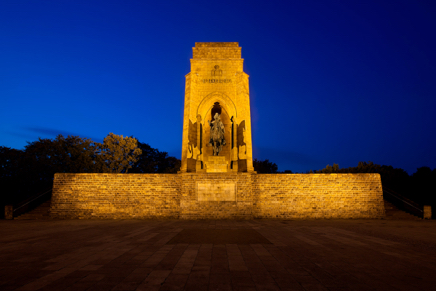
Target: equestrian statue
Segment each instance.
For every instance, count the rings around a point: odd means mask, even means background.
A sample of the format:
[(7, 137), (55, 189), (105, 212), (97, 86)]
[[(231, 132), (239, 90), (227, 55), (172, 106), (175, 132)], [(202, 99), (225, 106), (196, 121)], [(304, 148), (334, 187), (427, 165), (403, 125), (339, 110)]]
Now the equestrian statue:
[(214, 156), (218, 156), (221, 151), (223, 146), (227, 144), (226, 143), (224, 136), (225, 131), (224, 126), (224, 125), (221, 121), (219, 113), (215, 113), (213, 121), (208, 121), (210, 125), (210, 141), (208, 145), (209, 146), (213, 146), (213, 154)]

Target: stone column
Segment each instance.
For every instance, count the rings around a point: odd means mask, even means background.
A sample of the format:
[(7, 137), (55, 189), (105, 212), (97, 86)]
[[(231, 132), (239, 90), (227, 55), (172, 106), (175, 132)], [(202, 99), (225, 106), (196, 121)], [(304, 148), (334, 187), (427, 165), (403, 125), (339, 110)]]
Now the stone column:
[(431, 206), (426, 205), (424, 206), (423, 207), (423, 213), (424, 211), (423, 218), (426, 219), (431, 219), (432, 217)]
[(13, 205), (6, 205), (5, 208), (5, 219), (12, 220), (13, 218)]
[(203, 156), (202, 141), (202, 131), (201, 120), (202, 122), (201, 116), (199, 113), (197, 116), (197, 148), (198, 150), (193, 152), (198, 155), (194, 157), (196, 160), (196, 172), (198, 172), (202, 171)]
[(181, 163), (181, 167), (180, 172), (187, 172), (188, 164), (187, 166), (188, 150), (189, 137), (188, 139), (189, 131), (189, 121), (191, 100), (190, 95), (191, 75), (190, 77), (191, 72), (186, 75), (185, 89), (185, 93), (184, 114), (183, 127), (182, 146)]
[(233, 140), (233, 146), (231, 150), (231, 155), (232, 171), (234, 172), (238, 172), (238, 153), (237, 134), (237, 119), (234, 115), (231, 119), (232, 120), (233, 134), (232, 138)]

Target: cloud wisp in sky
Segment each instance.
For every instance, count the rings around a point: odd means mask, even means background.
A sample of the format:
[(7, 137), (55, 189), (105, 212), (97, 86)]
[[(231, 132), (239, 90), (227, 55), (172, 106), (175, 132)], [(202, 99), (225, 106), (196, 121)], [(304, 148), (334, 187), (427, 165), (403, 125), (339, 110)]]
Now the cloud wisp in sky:
[(38, 137), (50, 138), (51, 139), (55, 138), (59, 135), (63, 135), (64, 137), (71, 136), (79, 136), (83, 138), (89, 138), (94, 141), (97, 142), (103, 142), (103, 138), (99, 138), (91, 137), (71, 132), (63, 130), (55, 129), (56, 128), (35, 127), (26, 127), (25, 130), (28, 131), (38, 134)]

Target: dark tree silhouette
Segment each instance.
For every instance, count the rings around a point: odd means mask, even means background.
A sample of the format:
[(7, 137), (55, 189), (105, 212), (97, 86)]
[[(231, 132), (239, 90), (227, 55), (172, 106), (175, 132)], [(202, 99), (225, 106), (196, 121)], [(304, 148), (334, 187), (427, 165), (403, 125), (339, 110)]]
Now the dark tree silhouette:
[[(4, 209), (3, 205), (13, 203), (16, 196), (22, 196), (22, 192), (20, 189), (27, 184), (28, 176), (25, 175), (26, 173), (24, 169), (25, 163), (22, 158), (24, 152), (21, 150), (12, 149), (7, 147), (0, 146), (0, 182), (2, 189), (0, 192), (0, 205)], [(3, 209), (0, 213), (3, 213)]]
[[(436, 208), (436, 168), (432, 170), (428, 167), (420, 167), (411, 177), (412, 184), (413, 186), (410, 190), (415, 192), (417, 196), (419, 196), (421, 201), (419, 201), (420, 203), (434, 205)], [(433, 214), (435, 210), (432, 206), (432, 209)]]
[(258, 173), (277, 173), (278, 169), (278, 166), (274, 163), (271, 162), (267, 159), (263, 161), (260, 161), (256, 159), (253, 160), (253, 164), (254, 170)]
[(99, 150), (98, 144), (89, 139), (76, 136), (63, 137), (62, 135), (58, 135), (55, 139), (40, 139), (25, 146), (25, 159), (27, 160), (31, 167), (40, 169), (38, 174), (42, 177), (52, 177), (56, 173), (80, 173), (101, 172), (104, 165), (101, 160), (97, 158)]
[[(148, 144), (138, 143), (138, 149), (136, 145), (136, 138), (122, 138), (118, 136), (109, 134), (110, 141), (103, 144), (97, 143), (89, 139), (76, 136), (65, 137), (60, 135), (53, 139), (39, 139), (26, 145), (24, 150), (18, 150), (0, 146), (0, 182), (2, 186), (0, 193), (0, 217), (3, 212), (5, 204), (15, 204), (52, 186), (54, 173), (88, 173), (125, 172), (131, 167), (133, 173), (176, 173), (180, 168), (180, 160), (174, 157), (169, 157), (167, 153), (151, 148)], [(139, 155), (141, 148), (143, 153)]]
[(138, 161), (135, 163), (130, 171), (132, 173), (176, 173), (179, 171), (181, 164), (180, 160), (174, 157), (170, 157), (167, 152), (161, 152), (157, 149), (153, 148), (149, 145), (145, 143), (138, 142), (138, 147), (142, 150), (142, 154), (140, 155)]

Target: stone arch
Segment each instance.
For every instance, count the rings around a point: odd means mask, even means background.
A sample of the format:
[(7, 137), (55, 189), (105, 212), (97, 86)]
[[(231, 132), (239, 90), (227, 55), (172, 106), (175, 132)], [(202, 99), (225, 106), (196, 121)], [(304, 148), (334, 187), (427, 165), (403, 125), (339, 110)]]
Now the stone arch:
[[(208, 120), (212, 120), (214, 119), (210, 117), (212, 116), (207, 117), (207, 116), (211, 111), (214, 106), (214, 104), (210, 105), (211, 106), (206, 107), (206, 109), (205, 113), (201, 115), (202, 120), (201, 118), (203, 124)], [(218, 102), (221, 107), (222, 112), (226, 113), (229, 117), (230, 118), (234, 115), (230, 115), (230, 114), (222, 104)]]
[(220, 105), (222, 109), (226, 111), (230, 118), (233, 116), (237, 117), (237, 112), (236, 107), (234, 103), (226, 94), (219, 92), (213, 92), (204, 97), (202, 101), (200, 103), (197, 109), (197, 116), (200, 115), (202, 119), (203, 123), (206, 118), (207, 120), (206, 114), (210, 111), (213, 106), (215, 102), (219, 102)]

